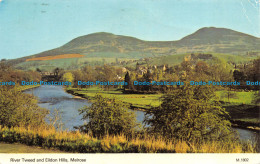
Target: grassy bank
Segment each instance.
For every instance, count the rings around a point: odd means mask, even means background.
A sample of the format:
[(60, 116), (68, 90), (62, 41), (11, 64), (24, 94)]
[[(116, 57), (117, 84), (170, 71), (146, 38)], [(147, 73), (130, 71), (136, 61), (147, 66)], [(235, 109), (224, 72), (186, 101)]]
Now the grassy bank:
[[(164, 94), (124, 94), (121, 89), (115, 89), (113, 88), (108, 91), (106, 90), (102, 90), (101, 88), (97, 87), (92, 87), (90, 88), (68, 88), (66, 89), (68, 92), (90, 100), (98, 93), (102, 95), (104, 97), (109, 98), (114, 97), (121, 100), (122, 101), (130, 104), (134, 106), (146, 108), (145, 107), (157, 106), (161, 104), (160, 103), (159, 98)], [(223, 90), (221, 91), (216, 91), (216, 96), (218, 101), (222, 102), (225, 105), (239, 105), (243, 104), (248, 105), (254, 105), (253, 102), (254, 98), (257, 93), (257, 91), (245, 92), (247, 91), (229, 91)]]
[(163, 95), (161, 94), (126, 94), (122, 93), (122, 90), (118, 89), (112, 89), (108, 91), (102, 89), (98, 87), (93, 87), (91, 88), (84, 88), (80, 89), (74, 88), (67, 88), (67, 92), (85, 98), (89, 100), (92, 100), (97, 93), (100, 94), (101, 94), (102, 97), (109, 98), (115, 97), (115, 98), (120, 100), (130, 105), (135, 108), (145, 109), (150, 107), (153, 106), (158, 106), (160, 103), (159, 98)]
[(248, 105), (254, 105), (253, 100), (254, 102), (255, 95), (259, 92), (257, 91), (231, 91), (224, 90), (220, 91), (216, 91), (216, 96), (220, 102), (221, 102), (226, 105), (239, 105), (243, 104)]
[(22, 91), (26, 91), (24, 90), (35, 88), (41, 86), (39, 85), (23, 85), (25, 86), (18, 85), (17, 88), (17, 90)]
[(235, 125), (239, 126), (239, 127), (251, 129), (260, 130), (260, 108), (259, 104), (255, 104), (254, 102), (255, 98), (258, 93), (258, 91), (228, 91), (222, 90), (224, 91), (217, 91), (216, 94), (223, 106), (229, 114), (231, 118), (231, 122)]
[(159, 138), (156, 139), (152, 137), (147, 136), (141, 138), (137, 137), (130, 139), (123, 135), (111, 136), (107, 136), (100, 139), (95, 138), (87, 134), (83, 134), (77, 131), (76, 132), (58, 131), (51, 129), (40, 129), (12, 128), (0, 127), (0, 141), (8, 143), (20, 143), (25, 144), (31, 146), (36, 146), (44, 148), (50, 148), (58, 150), (70, 152), (87, 153), (257, 153), (256, 145), (252, 145), (248, 143), (242, 143), (233, 141), (223, 142), (222, 141), (206, 142), (198, 144), (199, 143), (187, 143), (183, 141), (179, 140), (173, 141), (167, 141), (163, 139)]
[[(235, 125), (242, 128), (255, 129), (255, 130), (260, 129), (260, 120), (259, 115), (260, 111), (260, 107), (253, 103), (257, 91), (229, 91), (223, 90), (216, 92), (217, 100), (223, 103), (222, 105), (229, 113), (231, 117), (231, 122)], [(153, 106), (158, 106), (160, 103), (159, 98), (164, 94), (126, 94), (122, 93), (122, 90), (118, 89), (112, 89), (108, 91), (103, 90), (97, 87), (93, 87), (91, 88), (85, 88), (81, 89), (75, 88), (67, 88), (66, 91), (70, 93), (87, 99), (92, 100), (97, 93), (101, 94), (104, 97), (109, 98), (114, 97), (124, 102), (129, 104), (132, 108), (144, 110)]]

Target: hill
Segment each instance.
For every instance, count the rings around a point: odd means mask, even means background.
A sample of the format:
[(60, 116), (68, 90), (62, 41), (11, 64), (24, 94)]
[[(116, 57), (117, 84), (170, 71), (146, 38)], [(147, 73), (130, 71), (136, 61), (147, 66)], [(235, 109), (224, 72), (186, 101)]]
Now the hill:
[(177, 43), (177, 47), (182, 48), (180, 47), (189, 48), (191, 52), (195, 52), (204, 51), (220, 53), (242, 54), (248, 51), (259, 51), (260, 47), (259, 48), (260, 39), (253, 36), (242, 33), (235, 31), (223, 28), (217, 28), (212, 27), (208, 28), (204, 28), (200, 29), (194, 33), (185, 37), (179, 41)]
[[(185, 37), (177, 41), (145, 41), (132, 37), (119, 35), (115, 35), (111, 33), (100, 32), (87, 35), (76, 38), (58, 48), (46, 51), (34, 55), (12, 60), (8, 61), (18, 66), (16, 67), (23, 69), (26, 67), (34, 67), (34, 65), (51, 66), (56, 63), (60, 63), (60, 67), (64, 61), (66, 65), (76, 64), (103, 63), (106, 61), (113, 62), (117, 58), (124, 60), (137, 59), (149, 57), (156, 57), (188, 53), (205, 53), (203, 52), (212, 53), (222, 53), (238, 55), (245, 55), (249, 52), (260, 52), (260, 38), (249, 35), (232, 30), (223, 28), (208, 27), (200, 29), (192, 34)], [(59, 56), (73, 54), (84, 55), (80, 58), (80, 62), (77, 57), (70, 59), (63, 59)], [(42, 57), (53, 59), (53, 61), (37, 61), (37, 59)]]

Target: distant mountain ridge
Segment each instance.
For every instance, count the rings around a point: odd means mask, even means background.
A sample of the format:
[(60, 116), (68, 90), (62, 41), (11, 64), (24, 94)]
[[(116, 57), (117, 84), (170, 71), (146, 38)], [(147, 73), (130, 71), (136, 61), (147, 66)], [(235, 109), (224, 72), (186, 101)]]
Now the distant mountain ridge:
[(177, 41), (147, 41), (141, 40), (137, 38), (127, 36), (117, 35), (111, 33), (101, 32), (78, 37), (72, 40), (60, 47), (33, 55), (17, 59), (15, 59), (16, 63), (23, 62), (27, 59), (38, 57), (52, 56), (66, 54), (75, 54), (90, 55), (98, 57), (98, 53), (104, 54), (108, 53), (112, 58), (111, 53), (126, 54), (130, 56), (135, 53), (135, 58), (140, 57), (141, 58), (145, 56), (148, 57), (164, 55), (170, 55), (182, 53), (203, 52), (227, 53), (236, 54), (244, 54), (249, 51), (260, 51), (260, 38), (225, 28), (206, 27), (200, 29), (193, 33)]

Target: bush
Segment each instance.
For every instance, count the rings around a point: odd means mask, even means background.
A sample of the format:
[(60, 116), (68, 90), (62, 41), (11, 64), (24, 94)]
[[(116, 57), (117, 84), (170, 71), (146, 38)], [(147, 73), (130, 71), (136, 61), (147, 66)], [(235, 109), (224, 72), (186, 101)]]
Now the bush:
[(175, 138), (184, 140), (190, 142), (195, 142), (214, 140), (229, 140), (233, 133), (230, 122), (226, 118), (228, 115), (225, 110), (225, 109), (221, 107), (219, 103), (210, 101), (213, 94), (209, 92), (209, 88), (205, 86), (199, 87), (194, 86), (184, 85), (170, 94), (163, 96), (162, 100), (162, 104), (158, 107), (153, 108), (147, 111), (146, 116), (144, 122), (150, 126), (150, 131), (157, 135), (161, 135), (169, 139)]
[(41, 108), (37, 105), (37, 100), (32, 96), (21, 92), (16, 90), (15, 88), (11, 89), (8, 89), (4, 87), (0, 87), (0, 125), (11, 127), (15, 126), (34, 127), (45, 125), (45, 118), (48, 113), (48, 110)]
[(82, 126), (81, 129), (86, 132), (91, 133), (95, 136), (102, 136), (114, 134), (114, 135), (122, 133), (127, 134), (131, 134), (133, 131), (138, 125), (136, 122), (136, 117), (133, 112), (131, 112), (128, 108), (128, 106), (124, 104), (124, 103), (113, 98), (114, 99), (103, 98), (102, 96), (98, 95), (94, 97), (94, 101), (90, 107), (85, 107), (79, 110), (81, 115), (82, 113), (83, 115), (83, 120), (88, 120), (87, 124)]

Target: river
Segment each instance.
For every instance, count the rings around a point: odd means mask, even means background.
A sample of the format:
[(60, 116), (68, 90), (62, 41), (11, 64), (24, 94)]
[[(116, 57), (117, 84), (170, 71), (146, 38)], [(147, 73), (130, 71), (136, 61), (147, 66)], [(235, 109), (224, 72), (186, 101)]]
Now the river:
[[(85, 99), (77, 98), (76, 98), (72, 95), (65, 92), (62, 86), (41, 86), (36, 88), (25, 90), (24, 93), (32, 94), (38, 98), (38, 105), (41, 107), (49, 109), (52, 114), (56, 108), (57, 109), (61, 115), (62, 120), (65, 129), (71, 130), (75, 129), (72, 127), (76, 126), (83, 125), (85, 121), (81, 120), (82, 116), (80, 115), (79, 114), (78, 109), (84, 107), (85, 105), (89, 106), (92, 104)], [(259, 138), (260, 134), (250, 130), (238, 128), (233, 128), (238, 131), (240, 138), (244, 140), (252, 139), (258, 135)], [(136, 111), (137, 110), (133, 111), (135, 112), (137, 117), (137, 121), (141, 123), (143, 121), (144, 117), (144, 112), (142, 111)]]

